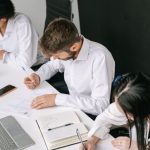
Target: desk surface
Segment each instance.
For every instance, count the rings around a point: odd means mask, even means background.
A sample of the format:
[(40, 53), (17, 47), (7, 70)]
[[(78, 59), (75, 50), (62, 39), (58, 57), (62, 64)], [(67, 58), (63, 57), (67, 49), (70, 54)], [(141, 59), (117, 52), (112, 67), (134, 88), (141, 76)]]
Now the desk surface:
[[(0, 88), (1, 88), (9, 84), (11, 84), (17, 87), (17, 89), (10, 93), (0, 98), (0, 117), (6, 116), (11, 114), (12, 115), (16, 118), (29, 135), (33, 138), (36, 143), (37, 144), (30, 147), (26, 149), (29, 150), (47, 150), (46, 146), (43, 139), (39, 129), (35, 121), (39, 116), (48, 114), (70, 110), (71, 110), (75, 111), (79, 118), (86, 126), (89, 130), (92, 126), (93, 122), (86, 114), (81, 111), (80, 110), (66, 107), (55, 107), (47, 108), (39, 110), (31, 109), (30, 105), (32, 100), (33, 96), (37, 96), (36, 93), (48, 92), (52, 93), (57, 92), (56, 89), (55, 89), (46, 82), (43, 82), (40, 86), (40, 87), (34, 90), (31, 90), (27, 89), (23, 83), (23, 79), (34, 71), (30, 70), (32, 69), (25, 70), (16, 67), (10, 64), (3, 64), (0, 60)], [(24, 100), (25, 98), (28, 99), (28, 102), (24, 104), (29, 106), (25, 106), (25, 108), (21, 108), (20, 110), (16, 109), (15, 108), (15, 104), (13, 103), (17, 103), (16, 99)], [(79, 147), (79, 145), (75, 145), (64, 148), (60, 149), (62, 150), (77, 150)], [(30, 110), (30, 114), (26, 115), (22, 115), (24, 109)], [(106, 144), (106, 141), (103, 142), (107, 145), (110, 145), (109, 150), (113, 149), (110, 144), (110, 142)], [(102, 147), (104, 146), (100, 144), (100, 145), (98, 145), (97, 149), (101, 149), (101, 145)], [(109, 141), (112, 139), (110, 136)], [(22, 100), (21, 103), (25, 103)], [(27, 92), (28, 94), (25, 93)]]
[[(23, 79), (33, 71), (31, 70), (26, 70), (26, 71), (20, 68), (16, 68), (16, 67), (10, 64), (2, 64), (2, 62), (0, 62), (0, 88), (1, 88), (9, 84), (13, 85), (17, 87), (17, 89), (4, 96), (0, 98), (0, 107), (1, 113), (0, 117), (13, 114), (15, 117), (30, 136), (34, 139), (37, 144), (26, 149), (31, 150), (45, 150), (47, 149), (44, 142), (40, 132), (35, 121), (36, 117), (46, 114), (53, 113), (61, 111), (72, 110), (76, 111), (77, 114), (80, 120), (85, 123), (88, 129), (91, 128), (93, 121), (85, 114), (79, 110), (74, 109), (65, 107), (55, 107), (38, 110), (32, 110), (30, 107), (31, 102), (34, 95), (35, 94), (40, 92), (40, 94), (45, 93), (43, 92), (48, 92), (52, 93), (57, 92), (55, 89), (46, 82), (42, 83), (40, 87), (34, 90), (31, 90), (27, 89), (23, 83)], [(23, 109), (31, 109), (31, 114), (28, 115), (30, 116), (23, 115), (21, 114)], [(27, 99), (25, 98), (30, 98), (30, 100), (28, 100), (28, 103), (24, 103), (21, 99)], [(67, 149), (67, 150), (71, 149), (75, 149), (76, 146), (73, 146), (68, 149), (69, 148), (63, 148), (63, 150)], [(29, 105), (28, 108), (21, 106), (22, 104)], [(16, 107), (20, 107), (18, 106), (23, 107), (20, 109)], [(19, 104), (20, 99), (21, 100), (21, 104)], [(14, 108), (14, 110), (11, 109)]]

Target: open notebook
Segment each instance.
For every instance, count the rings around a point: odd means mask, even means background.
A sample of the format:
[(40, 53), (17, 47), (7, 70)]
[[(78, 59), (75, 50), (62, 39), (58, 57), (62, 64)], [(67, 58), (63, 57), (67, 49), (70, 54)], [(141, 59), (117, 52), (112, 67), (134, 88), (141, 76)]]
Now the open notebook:
[(77, 135), (76, 130), (78, 129), (82, 138), (83, 142), (87, 140), (87, 135), (88, 131), (84, 124), (81, 122), (75, 112), (69, 111), (65, 111), (67, 112), (60, 112), (55, 114), (51, 114), (47, 116), (43, 116), (36, 120), (38, 124), (40, 129), (46, 144), (49, 150), (54, 149), (55, 149), (78, 143), (80, 142), (80, 141)]

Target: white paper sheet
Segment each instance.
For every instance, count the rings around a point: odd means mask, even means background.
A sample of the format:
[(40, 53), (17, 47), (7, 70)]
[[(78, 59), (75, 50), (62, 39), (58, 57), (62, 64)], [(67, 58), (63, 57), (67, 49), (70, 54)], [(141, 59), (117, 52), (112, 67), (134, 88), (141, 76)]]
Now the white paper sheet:
[(29, 116), (33, 113), (31, 112), (34, 111), (31, 107), (31, 104), (34, 98), (37, 98), (35, 97), (40, 96), (46, 94), (54, 93), (54, 91), (50, 88), (39, 88), (32, 90), (25, 88), (27, 87), (24, 87), (17, 89), (13, 92), (12, 92), (7, 95), (5, 95), (2, 99), (1, 97), (1, 101), (3, 101), (3, 102), (0, 106), (0, 111), (2, 111), (6, 112), (10, 114), (18, 114), (22, 115)]

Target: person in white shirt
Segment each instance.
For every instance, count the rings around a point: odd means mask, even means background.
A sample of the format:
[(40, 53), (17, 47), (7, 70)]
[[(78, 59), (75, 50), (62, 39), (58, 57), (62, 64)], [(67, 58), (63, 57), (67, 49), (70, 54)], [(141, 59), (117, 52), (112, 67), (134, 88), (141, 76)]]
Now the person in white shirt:
[(2, 62), (5, 63), (12, 63), (18, 66), (26, 68), (26, 67), (30, 67), (36, 62), (37, 54), (38, 39), (38, 35), (33, 26), (29, 18), (23, 14), (19, 13), (15, 13), (15, 9), (13, 3), (12, 4), (11, 0), (1, 0), (0, 3), (0, 60), (4, 61)]
[[(124, 136), (120, 136), (115, 139), (112, 141), (112, 145), (116, 148), (120, 150), (149, 150), (150, 148), (148, 145), (148, 138), (150, 125), (150, 78), (146, 75), (142, 73), (129, 73), (128, 75), (124, 76), (119, 80), (117, 81), (116, 85), (113, 90), (112, 97), (112, 98), (115, 102), (110, 105), (104, 112), (97, 117), (92, 128), (89, 132), (89, 137), (88, 141), (84, 144), (87, 150), (94, 150), (98, 141), (103, 140), (101, 139), (106, 139), (110, 130), (113, 125), (118, 126), (125, 125), (126, 123), (129, 127), (130, 134), (129, 137)], [(81, 146), (80, 149), (83, 150), (83, 146)]]
[(51, 107), (56, 105), (60, 105), (72, 107), (80, 109), (87, 113), (95, 115), (102, 113), (109, 104), (110, 94), (111, 88), (111, 84), (114, 77), (115, 67), (115, 63), (113, 58), (110, 52), (102, 45), (98, 43), (89, 40), (79, 35), (78, 31), (74, 24), (70, 21), (66, 19), (62, 18), (57, 18), (49, 24), (41, 40), (41, 45), (43, 53), (46, 57), (52, 57), (53, 59), (47, 63), (42, 66), (37, 72), (25, 78), (24, 82), (28, 88), (33, 89), (39, 85), (43, 81), (50, 78), (59, 71), (60, 72), (64, 72), (65, 81), (69, 90), (69, 94), (65, 94), (61, 93), (57, 94), (48, 94), (37, 97), (33, 100), (32, 107), (38, 109), (46, 107)]

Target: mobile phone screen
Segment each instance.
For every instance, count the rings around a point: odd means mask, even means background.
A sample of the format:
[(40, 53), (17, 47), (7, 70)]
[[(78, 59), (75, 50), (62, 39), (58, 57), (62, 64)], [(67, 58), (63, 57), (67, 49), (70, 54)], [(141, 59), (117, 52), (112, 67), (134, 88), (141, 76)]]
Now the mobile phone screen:
[(16, 87), (12, 85), (8, 85), (0, 89), (0, 96), (1, 96), (12, 90), (16, 88)]

